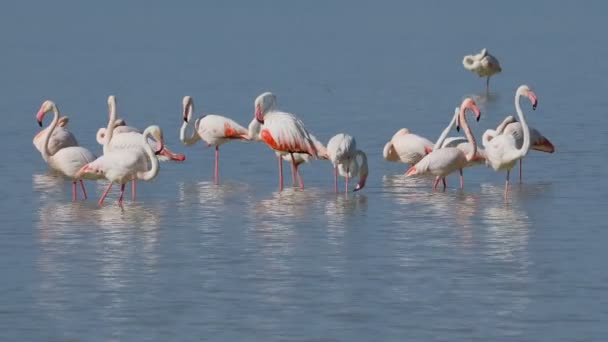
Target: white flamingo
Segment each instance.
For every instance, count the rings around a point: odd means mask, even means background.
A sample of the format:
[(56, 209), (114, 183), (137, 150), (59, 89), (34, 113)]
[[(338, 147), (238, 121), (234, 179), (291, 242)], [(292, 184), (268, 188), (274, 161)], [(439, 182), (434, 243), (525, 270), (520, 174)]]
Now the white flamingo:
[(206, 142), (208, 147), (215, 146), (214, 184), (219, 184), (219, 146), (232, 140), (248, 140), (248, 133), (247, 129), (243, 127), (233, 120), (220, 115), (208, 114), (196, 119), (194, 123), (194, 130), (189, 137), (185, 134), (188, 126), (192, 121), (192, 117), (194, 109), (193, 100), (191, 96), (184, 96), (183, 101), (183, 123), (180, 130), (180, 139), (184, 145), (189, 146), (194, 144), (201, 139)]
[[(50, 138), (48, 148), (50, 154), (54, 154), (60, 149), (66, 147), (74, 146), (78, 146), (78, 143), (74, 135), (67, 129), (67, 125), (70, 119), (66, 116), (62, 116), (58, 119), (58, 123)], [(49, 127), (46, 127), (36, 134), (33, 139), (33, 143), (36, 149), (41, 153), (44, 146), (45, 133), (49, 130)]]
[[(432, 190), (436, 190), (439, 181), (454, 171), (462, 169), (466, 167), (473, 161), (478, 158), (482, 158), (477, 152), (477, 146), (473, 135), (467, 123), (465, 113), (467, 109), (471, 110), (478, 118), (480, 115), (480, 111), (475, 102), (471, 98), (466, 98), (462, 103), (460, 107), (459, 120), (461, 125), (468, 140), (472, 147), (467, 153), (456, 147), (447, 147), (434, 150), (413, 166), (406, 172), (407, 176), (426, 174), (430, 174), (436, 176)], [(444, 181), (444, 190), (445, 188), (445, 179)]]
[[(155, 136), (161, 129), (157, 126), (150, 126), (142, 133), (140, 144), (150, 163), (149, 168), (142, 171), (141, 155), (137, 149), (115, 149), (110, 148), (107, 153), (93, 161), (85, 165), (77, 172), (80, 177), (87, 175), (98, 177), (104, 177), (110, 181), (110, 183), (102, 195), (98, 203), (101, 207), (114, 182), (121, 185), (121, 190), (119, 200), (119, 205), (122, 206), (124, 194), (125, 184), (129, 181), (133, 179), (148, 181), (154, 179), (158, 173), (159, 169), (159, 162), (155, 155), (162, 150), (163, 146), (162, 137)], [(154, 138), (157, 142), (157, 148), (154, 152), (147, 142), (148, 138)], [(111, 133), (106, 135), (111, 136)], [(111, 132), (111, 129), (107, 130)]]
[(95, 160), (95, 155), (85, 148), (78, 146), (70, 146), (59, 149), (53, 153), (49, 150), (49, 144), (52, 135), (59, 121), (59, 109), (53, 101), (47, 100), (41, 106), (36, 116), (38, 124), (42, 127), (42, 122), (46, 114), (52, 111), (54, 115), (53, 119), (45, 134), (41, 153), (43, 158), (51, 168), (59, 172), (68, 178), (72, 180), (73, 188), (72, 197), (73, 201), (77, 201), (77, 193), (76, 182), (79, 181), (83, 195), (83, 199), (87, 198), (85, 187), (82, 181), (82, 177), (77, 174), (80, 168), (91, 161)]
[(400, 128), (393, 136), (389, 142), (385, 144), (383, 151), (383, 156), (386, 161), (400, 162), (413, 165), (420, 161), (425, 156), (433, 150), (433, 144), (430, 140), (412, 133), (406, 128)]
[[(503, 121), (496, 129), (497, 134), (503, 133), (513, 135), (516, 140), (516, 144), (517, 148), (521, 148), (523, 141), (523, 126), (512, 116), (507, 116)], [(555, 148), (551, 141), (542, 134), (536, 129), (529, 126), (531, 146), (530, 149), (547, 153), (555, 153)], [(522, 168), (523, 158), (519, 160), (519, 182), (522, 183)]]
[[(353, 178), (359, 175), (359, 181), (353, 191), (359, 191), (365, 186), (367, 177), (369, 172), (368, 166), (368, 162), (366, 154), (360, 150), (356, 150), (355, 157), (350, 159), (348, 163), (339, 163), (337, 169), (339, 174), (347, 179)], [(361, 163), (359, 164), (357, 157), (361, 157)]]
[(276, 96), (270, 92), (265, 92), (258, 96), (254, 101), (255, 113), (255, 118), (262, 126), (258, 137), (267, 144), (273, 150), (280, 153), (278, 158), (279, 164), (279, 191), (283, 191), (283, 181), (282, 158), (282, 154), (289, 154), (292, 162), (292, 174), (297, 168), (293, 155), (297, 153), (307, 154), (314, 158), (318, 158), (318, 152), (314, 142), (311, 138), (302, 121), (292, 114), (276, 110)]
[(486, 157), (487, 163), (496, 171), (507, 171), (506, 178), (504, 195), (507, 196), (509, 189), (509, 179), (510, 171), (518, 160), (526, 156), (531, 146), (530, 131), (528, 126), (520, 104), (520, 100), (521, 96), (527, 96), (531, 101), (533, 110), (535, 110), (538, 103), (536, 94), (526, 85), (522, 85), (518, 87), (515, 96), (515, 105), (518, 117), (522, 127), (523, 133), (523, 139), (521, 147), (518, 148), (516, 138), (511, 134), (504, 133), (500, 134), (493, 130), (486, 130), (482, 137), (484, 146), (486, 150)]
[(480, 53), (473, 55), (466, 55), (463, 59), (463, 65), (466, 69), (475, 73), (480, 77), (486, 77), (486, 93), (489, 93), (489, 85), (490, 77), (495, 74), (500, 73), (502, 70), (498, 61), (494, 56), (488, 53), (487, 49), (483, 48)]
[(338, 166), (343, 164), (345, 181), (345, 192), (348, 192), (349, 174), (350, 174), (349, 170), (352, 160), (356, 158), (357, 152), (356, 140), (351, 135), (340, 133), (331, 138), (328, 142), (327, 147), (327, 152), (329, 159), (334, 167), (334, 189), (337, 194), (338, 190), (337, 180), (338, 176)]

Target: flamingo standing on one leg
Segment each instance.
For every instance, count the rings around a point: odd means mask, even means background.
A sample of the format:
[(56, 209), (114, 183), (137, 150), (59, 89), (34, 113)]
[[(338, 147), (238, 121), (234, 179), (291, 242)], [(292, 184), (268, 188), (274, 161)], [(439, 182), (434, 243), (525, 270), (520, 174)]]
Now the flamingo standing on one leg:
[[(101, 207), (114, 182), (121, 185), (121, 190), (119, 200), (119, 205), (122, 206), (124, 194), (125, 186), (127, 182), (133, 179), (137, 179), (147, 181), (155, 178), (159, 170), (159, 163), (156, 154), (160, 153), (163, 147), (162, 137), (154, 137), (155, 133), (160, 131), (159, 126), (149, 126), (144, 132), (139, 143), (150, 162), (150, 166), (146, 165), (145, 170), (142, 170), (141, 153), (136, 149), (126, 149), (114, 150), (110, 148), (107, 153), (93, 161), (83, 166), (78, 172), (78, 176), (82, 177), (86, 175), (97, 177), (104, 177), (111, 182), (102, 195), (98, 203)], [(153, 138), (157, 141), (157, 148), (154, 152), (147, 142), (148, 137)]]
[[(516, 144), (517, 148), (521, 148), (523, 143), (523, 126), (512, 116), (508, 116), (503, 121), (496, 129), (496, 133), (499, 134), (503, 133), (513, 135), (516, 140)], [(531, 150), (534, 150), (549, 153), (555, 153), (555, 146), (542, 134), (536, 129), (532, 127), (529, 127), (530, 132)], [(522, 183), (522, 168), (523, 158), (519, 160), (519, 183)]]
[(407, 176), (426, 174), (431, 174), (436, 176), (432, 190), (436, 190), (438, 184), (444, 177), (457, 170), (462, 169), (477, 158), (481, 158), (477, 152), (477, 146), (473, 135), (467, 123), (465, 113), (467, 108), (475, 114), (477, 118), (480, 116), (480, 111), (475, 102), (471, 98), (466, 98), (462, 103), (460, 107), (459, 120), (463, 128), (465, 134), (472, 148), (466, 153), (462, 150), (456, 147), (448, 147), (437, 149), (430, 153), (406, 172)]
[[(273, 150), (281, 154), (288, 154), (291, 156), (292, 168), (292, 175), (297, 170), (296, 161), (293, 154), (300, 153), (307, 154), (314, 158), (318, 158), (318, 152), (314, 142), (311, 138), (302, 121), (292, 114), (276, 110), (276, 96), (270, 92), (265, 92), (258, 96), (254, 102), (256, 120), (262, 125), (259, 135), (260, 139), (266, 143)], [(279, 156), (279, 191), (283, 190), (282, 156)]]
[[(354, 190), (352, 191), (359, 191), (365, 186), (367, 177), (369, 172), (368, 167), (368, 163), (366, 154), (360, 150), (356, 150), (355, 157), (350, 159), (348, 163), (339, 163), (337, 169), (339, 174), (347, 179), (352, 178), (359, 176), (359, 181)], [(360, 165), (356, 157), (361, 157), (361, 163)]]
[(219, 184), (219, 146), (232, 140), (248, 140), (248, 130), (237, 123), (233, 120), (223, 116), (210, 114), (196, 119), (194, 123), (194, 131), (190, 137), (186, 137), (186, 131), (188, 126), (192, 119), (194, 108), (193, 100), (191, 96), (185, 96), (183, 99), (183, 123), (180, 130), (180, 140), (187, 146), (192, 145), (201, 139), (206, 142), (209, 146), (215, 146), (214, 184)]
[(79, 169), (84, 165), (96, 159), (95, 156), (88, 150), (79, 146), (71, 146), (62, 148), (52, 153), (49, 149), (49, 143), (58, 123), (60, 114), (58, 108), (54, 102), (47, 100), (42, 105), (36, 116), (37, 123), (42, 127), (42, 121), (47, 113), (52, 111), (54, 115), (53, 119), (44, 136), (41, 154), (51, 168), (58, 171), (72, 180), (73, 186), (72, 197), (73, 201), (77, 201), (77, 193), (76, 182), (79, 181), (83, 195), (83, 199), (87, 199), (86, 191), (81, 176), (77, 174)]
[(402, 128), (396, 132), (388, 143), (384, 146), (383, 153), (384, 159), (389, 161), (406, 163), (412, 165), (416, 164), (419, 161), (426, 155), (432, 151), (433, 147), (433, 143), (427, 139), (412, 133), (406, 128)]
[(511, 134), (504, 133), (500, 134), (493, 130), (487, 130), (483, 135), (483, 144), (486, 150), (487, 163), (496, 171), (507, 171), (504, 196), (507, 197), (509, 190), (509, 179), (510, 171), (517, 161), (525, 157), (531, 147), (530, 130), (528, 126), (520, 104), (520, 98), (525, 95), (531, 100), (533, 110), (537, 108), (538, 100), (536, 94), (526, 85), (522, 85), (518, 87), (515, 96), (515, 105), (518, 117), (522, 127), (523, 133), (523, 141), (521, 147), (517, 148), (516, 138)]
[(489, 94), (489, 85), (490, 77), (495, 74), (500, 73), (502, 69), (497, 59), (492, 55), (487, 52), (487, 49), (483, 48), (479, 54), (473, 55), (466, 55), (463, 60), (463, 65), (466, 69), (475, 73), (480, 77), (486, 77), (486, 93)]
[(327, 154), (334, 167), (334, 189), (337, 194), (338, 190), (337, 180), (338, 176), (338, 165), (343, 164), (345, 169), (344, 175), (345, 177), (345, 192), (348, 192), (349, 174), (350, 174), (349, 169), (352, 160), (355, 159), (357, 153), (356, 140), (351, 135), (340, 133), (330, 139), (327, 145)]

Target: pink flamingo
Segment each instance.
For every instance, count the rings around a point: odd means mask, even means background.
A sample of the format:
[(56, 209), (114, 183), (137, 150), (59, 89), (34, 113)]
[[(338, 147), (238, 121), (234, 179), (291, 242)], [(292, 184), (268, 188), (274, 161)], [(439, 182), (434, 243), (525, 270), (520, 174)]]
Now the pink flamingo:
[(328, 142), (327, 147), (327, 154), (334, 167), (334, 191), (338, 193), (337, 177), (338, 179), (338, 166), (342, 164), (344, 171), (340, 174), (345, 177), (345, 191), (347, 194), (349, 180), (351, 161), (355, 159), (357, 154), (356, 140), (351, 135), (340, 133), (331, 138)]
[[(523, 126), (512, 116), (507, 116), (503, 121), (496, 129), (496, 133), (499, 134), (503, 133), (513, 135), (516, 140), (516, 144), (517, 148), (521, 148), (523, 141)], [(536, 129), (529, 126), (531, 145), (530, 149), (547, 153), (555, 153), (555, 146), (542, 134)], [(522, 168), (523, 158), (519, 160), (519, 182), (522, 183)]]
[[(365, 186), (367, 177), (369, 172), (368, 166), (368, 162), (366, 154), (360, 150), (356, 150), (354, 156), (356, 157), (350, 159), (346, 162), (339, 163), (337, 166), (337, 170), (339, 174), (347, 179), (352, 178), (359, 176), (359, 181), (353, 191), (359, 191)], [(357, 157), (361, 157), (361, 164), (358, 163)], [(348, 188), (345, 190), (348, 191)]]
[(196, 119), (194, 123), (194, 130), (189, 138), (186, 135), (186, 131), (190, 122), (192, 122), (192, 117), (194, 109), (193, 100), (191, 96), (184, 96), (183, 101), (183, 123), (180, 130), (180, 139), (184, 145), (189, 146), (194, 144), (201, 139), (206, 142), (208, 147), (215, 146), (214, 184), (219, 184), (219, 146), (232, 140), (248, 140), (248, 130), (232, 120), (223, 116), (210, 114)]
[(498, 61), (494, 56), (488, 53), (487, 49), (483, 48), (481, 52), (475, 55), (466, 55), (463, 60), (463, 65), (466, 69), (475, 73), (480, 77), (486, 77), (486, 93), (489, 93), (489, 87), (490, 77), (495, 74), (500, 73), (502, 70)]
[[(468, 140), (472, 147), (468, 154), (456, 147), (446, 147), (435, 150), (426, 156), (406, 172), (407, 176), (426, 174), (431, 174), (436, 176), (432, 190), (436, 190), (439, 181), (454, 171), (463, 169), (471, 162), (480, 157), (477, 152), (477, 146), (473, 135), (467, 123), (465, 113), (467, 108), (475, 114), (477, 118), (480, 116), (480, 111), (475, 102), (471, 98), (466, 98), (462, 103), (460, 107), (459, 120), (461, 125)], [(444, 181), (444, 190), (445, 188), (445, 179)]]
[(396, 162), (400, 162), (413, 165), (420, 161), (425, 156), (433, 150), (433, 144), (430, 140), (412, 133), (406, 128), (402, 128), (396, 132), (391, 139), (385, 146), (383, 150), (383, 156), (385, 160)]
[[(159, 163), (156, 155), (162, 150), (163, 146), (162, 132), (158, 126), (149, 126), (144, 132), (141, 138), (139, 145), (143, 147), (144, 152), (150, 162), (150, 166), (146, 165), (146, 170), (142, 170), (141, 153), (136, 149), (120, 149), (114, 150), (110, 148), (104, 155), (85, 165), (79, 170), (77, 175), (81, 177), (88, 175), (95, 177), (104, 177), (110, 181), (110, 183), (102, 195), (98, 203), (101, 207), (114, 182), (121, 185), (121, 190), (119, 200), (119, 205), (122, 206), (125, 188), (125, 184), (132, 179), (137, 179), (147, 181), (155, 178), (159, 170)], [(156, 152), (152, 150), (147, 141), (148, 138), (153, 138), (157, 143), (157, 147)], [(111, 137), (111, 133), (107, 135)]]
[(55, 114), (52, 121), (44, 134), (44, 139), (41, 154), (50, 167), (72, 180), (73, 185), (72, 198), (73, 202), (77, 200), (77, 193), (76, 182), (79, 181), (83, 195), (83, 199), (87, 199), (86, 191), (80, 175), (78, 175), (78, 170), (84, 165), (96, 159), (95, 156), (88, 150), (79, 146), (70, 146), (59, 149), (52, 153), (49, 149), (49, 143), (59, 120), (59, 109), (53, 101), (47, 100), (41, 106), (36, 116), (36, 119), (40, 127), (46, 114), (51, 111)]
[(532, 110), (536, 109), (538, 102), (536, 94), (526, 85), (520, 85), (516, 91), (515, 98), (515, 106), (523, 132), (523, 140), (522, 144), (518, 149), (516, 138), (511, 134), (505, 132), (499, 133), (494, 130), (488, 129), (483, 135), (483, 144), (486, 150), (486, 157), (489, 165), (496, 171), (507, 171), (504, 196), (507, 197), (509, 190), (509, 179), (510, 171), (514, 166), (516, 162), (526, 156), (531, 146), (530, 131), (528, 126), (520, 104), (520, 97), (527, 96), (532, 104)]
[[(302, 121), (292, 114), (276, 110), (276, 96), (270, 92), (265, 92), (258, 96), (254, 102), (256, 120), (262, 124), (259, 136), (271, 149), (282, 154), (288, 154), (291, 156), (292, 168), (292, 174), (297, 168), (293, 154), (298, 153), (307, 154), (314, 158), (318, 158), (318, 152), (316, 147)], [(283, 190), (282, 156), (279, 156), (279, 191)]]
[[(49, 143), (48, 149), (50, 154), (54, 154), (60, 149), (66, 147), (74, 146), (78, 146), (78, 143), (74, 135), (67, 129), (67, 125), (70, 119), (66, 116), (61, 116), (58, 121), (58, 123), (50, 138)], [(36, 149), (41, 153), (44, 146), (44, 142), (45, 134), (48, 131), (49, 127), (46, 127), (36, 134), (33, 139), (33, 143)]]

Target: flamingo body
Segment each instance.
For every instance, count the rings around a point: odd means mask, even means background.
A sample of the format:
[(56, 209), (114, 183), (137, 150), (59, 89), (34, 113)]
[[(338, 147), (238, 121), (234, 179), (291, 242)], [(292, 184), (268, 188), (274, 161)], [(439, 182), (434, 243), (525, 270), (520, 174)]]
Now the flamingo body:
[(383, 150), (383, 156), (385, 160), (404, 163), (413, 165), (422, 159), (426, 155), (432, 151), (433, 147), (433, 143), (427, 139), (412, 133), (406, 128), (402, 128), (395, 133), (391, 139), (385, 146)]
[[(61, 149), (67, 147), (74, 146), (78, 146), (78, 143), (74, 135), (66, 128), (68, 121), (68, 117), (63, 116), (59, 118), (57, 127), (53, 131), (50, 138), (48, 146), (49, 153), (54, 154)], [(33, 139), (33, 144), (38, 151), (42, 152), (44, 142), (45, 134), (49, 129), (51, 127), (46, 127), (39, 132)]]

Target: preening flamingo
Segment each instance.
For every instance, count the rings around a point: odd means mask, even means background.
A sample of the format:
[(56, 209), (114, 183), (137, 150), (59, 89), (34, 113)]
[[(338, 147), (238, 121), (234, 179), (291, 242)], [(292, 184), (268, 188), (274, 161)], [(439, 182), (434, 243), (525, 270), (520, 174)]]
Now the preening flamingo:
[(509, 189), (509, 179), (510, 171), (518, 160), (526, 156), (531, 146), (530, 131), (528, 126), (520, 104), (520, 100), (521, 96), (527, 96), (530, 100), (532, 104), (532, 110), (536, 109), (538, 102), (536, 94), (526, 85), (522, 85), (518, 87), (515, 96), (515, 105), (518, 117), (522, 127), (523, 133), (523, 141), (521, 147), (517, 147), (516, 138), (511, 134), (504, 132), (501, 135), (494, 130), (486, 130), (482, 137), (484, 146), (486, 150), (486, 157), (487, 163), (496, 171), (507, 171), (506, 178), (504, 195), (507, 196)]
[[(318, 158), (318, 152), (316, 147), (302, 121), (292, 114), (276, 110), (276, 96), (270, 92), (265, 92), (258, 96), (254, 102), (256, 120), (262, 125), (259, 135), (260, 139), (266, 143), (273, 150), (281, 154), (288, 154), (291, 156), (292, 168), (293, 173), (297, 168), (293, 154), (298, 153), (307, 154), (314, 158)], [(279, 191), (283, 190), (282, 156), (279, 156)]]
[(48, 112), (52, 111), (54, 115), (52, 122), (44, 134), (44, 139), (41, 153), (43, 158), (51, 168), (59, 172), (68, 178), (72, 180), (73, 186), (72, 197), (73, 201), (77, 201), (77, 193), (76, 182), (79, 181), (83, 195), (83, 199), (87, 199), (86, 191), (81, 177), (78, 173), (79, 169), (86, 164), (92, 161), (96, 158), (90, 151), (85, 148), (78, 146), (70, 146), (59, 149), (52, 153), (49, 149), (49, 143), (59, 120), (59, 109), (53, 101), (47, 100), (41, 106), (36, 116), (36, 120), (41, 128), (45, 116)]
[[(310, 155), (305, 153), (295, 153), (291, 154), (277, 151), (274, 151), (276, 155), (284, 160), (290, 162), (291, 166), (295, 165), (296, 169), (292, 171), (292, 186), (296, 183), (295, 177), (297, 176), (300, 188), (304, 189), (304, 184), (302, 176), (299, 169), (299, 166), (312, 160)], [(255, 117), (250, 123), (248, 127), (249, 135), (249, 139), (253, 141), (258, 141), (262, 142), (260, 135), (262, 125)], [(319, 159), (328, 159), (326, 148), (314, 135), (310, 134), (310, 137), (317, 149)], [(294, 160), (292, 164), (292, 154)]]
[(330, 139), (327, 145), (327, 153), (331, 162), (334, 167), (334, 191), (338, 193), (337, 177), (338, 179), (338, 166), (343, 165), (344, 170), (343, 174), (345, 178), (345, 192), (348, 192), (348, 187), (351, 161), (356, 158), (357, 152), (356, 140), (351, 135), (340, 133)]
[[(48, 149), (50, 154), (54, 154), (60, 149), (66, 147), (74, 146), (78, 146), (78, 143), (74, 135), (67, 129), (67, 125), (70, 119), (66, 116), (62, 116), (58, 118), (58, 123), (50, 138), (49, 143)], [(41, 153), (44, 146), (45, 133), (49, 130), (50, 127), (44, 127), (40, 132), (35, 135), (33, 139), (33, 143), (36, 149)]]
[[(359, 176), (359, 181), (353, 191), (359, 191), (365, 186), (367, 177), (369, 172), (368, 167), (368, 163), (366, 154), (360, 150), (356, 150), (355, 157), (350, 159), (348, 163), (339, 163), (337, 169), (339, 174), (347, 179)], [(361, 157), (361, 164), (358, 163), (357, 157)]]
[[(78, 176), (81, 177), (88, 175), (95, 177), (104, 177), (111, 182), (103, 193), (98, 203), (101, 206), (114, 182), (121, 185), (121, 190), (118, 204), (122, 206), (124, 194), (125, 184), (130, 180), (135, 179), (147, 181), (155, 178), (159, 170), (159, 162), (155, 155), (163, 149), (163, 141), (160, 128), (157, 126), (149, 126), (144, 132), (138, 145), (142, 147), (147, 159), (150, 163), (145, 165), (146, 170), (142, 170), (142, 157), (139, 149), (114, 149), (110, 148), (104, 155), (85, 165), (78, 172)], [(148, 138), (153, 138), (157, 143), (157, 147), (154, 152), (147, 142)], [(112, 132), (107, 135), (111, 138)]]
[(206, 142), (208, 147), (215, 146), (214, 184), (219, 184), (219, 146), (232, 140), (248, 140), (248, 133), (247, 129), (238, 124), (233, 120), (220, 115), (208, 114), (196, 119), (194, 123), (194, 130), (191, 136), (187, 137), (186, 132), (188, 126), (192, 121), (192, 117), (194, 109), (193, 100), (191, 96), (184, 96), (183, 101), (183, 121), (180, 131), (180, 139), (184, 145), (189, 146), (194, 144), (201, 139)]
[(466, 55), (463, 60), (463, 65), (466, 69), (475, 73), (480, 77), (486, 77), (486, 93), (489, 93), (489, 85), (490, 77), (495, 74), (500, 73), (502, 70), (498, 61), (494, 56), (488, 53), (487, 49), (483, 48), (480, 53), (473, 55)]
[(425, 156), (433, 150), (433, 143), (427, 139), (412, 133), (406, 128), (402, 128), (396, 132), (388, 143), (384, 146), (383, 153), (384, 159), (389, 161), (406, 163), (412, 165), (416, 164), (418, 162)]
[(445, 182), (444, 177), (457, 170), (460, 170), (468, 166), (468, 164), (478, 158), (482, 158), (477, 152), (477, 146), (473, 135), (467, 123), (465, 113), (467, 108), (475, 114), (478, 119), (480, 115), (480, 111), (475, 102), (471, 98), (466, 98), (462, 103), (460, 107), (459, 120), (461, 125), (468, 140), (472, 147), (467, 153), (456, 147), (447, 147), (434, 150), (413, 166), (406, 172), (407, 176), (426, 174), (433, 174), (436, 178), (432, 190), (436, 190), (439, 181), (443, 179), (445, 188)]
[[(497, 134), (503, 133), (513, 135), (516, 141), (517, 148), (521, 148), (523, 143), (523, 129), (521, 124), (512, 116), (507, 116), (503, 121), (496, 129)], [(543, 135), (536, 129), (532, 127), (529, 127), (530, 132), (531, 150), (534, 150), (549, 153), (555, 153), (555, 146)], [(519, 182), (522, 183), (522, 168), (523, 158), (519, 160)]]

